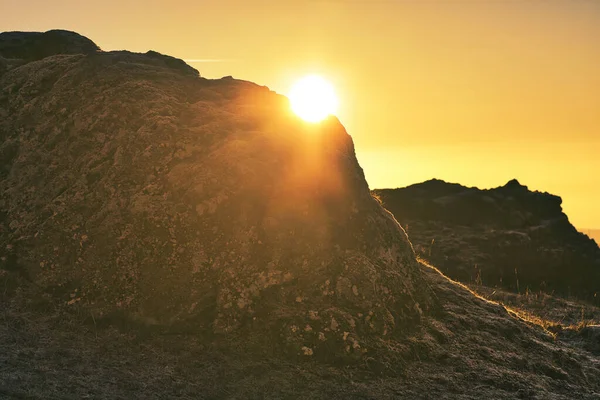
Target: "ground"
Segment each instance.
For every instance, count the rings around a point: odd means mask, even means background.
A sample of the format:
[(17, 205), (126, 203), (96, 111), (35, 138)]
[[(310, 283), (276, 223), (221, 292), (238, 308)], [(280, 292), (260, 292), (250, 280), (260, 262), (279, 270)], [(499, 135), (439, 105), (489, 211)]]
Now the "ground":
[[(453, 282), (425, 264), (421, 264), (422, 271), (436, 287), (434, 292), (446, 305), (438, 316), (423, 320), (418, 330), (404, 342), (388, 343), (396, 359), (384, 363), (367, 359), (359, 364), (339, 365), (318, 362), (310, 358), (287, 361), (275, 355), (247, 353), (244, 348), (228, 348), (227, 343), (211, 344), (194, 334), (99, 326), (90, 318), (82, 315), (23, 312), (9, 307), (2, 310), (0, 329), (0, 398), (21, 399), (140, 399), (155, 398), (208, 399), (291, 398), (372, 399), (403, 398), (410, 399), (447, 398), (542, 399), (599, 398), (600, 360), (570, 339), (557, 338), (523, 314), (508, 312), (502, 305), (479, 298), (467, 288)], [(490, 298), (501, 299), (515, 309), (523, 309), (533, 314), (544, 304), (543, 310), (566, 323), (577, 323), (581, 307), (585, 307), (585, 318), (597, 319), (599, 309), (545, 295), (516, 295), (483, 287), (473, 288)]]

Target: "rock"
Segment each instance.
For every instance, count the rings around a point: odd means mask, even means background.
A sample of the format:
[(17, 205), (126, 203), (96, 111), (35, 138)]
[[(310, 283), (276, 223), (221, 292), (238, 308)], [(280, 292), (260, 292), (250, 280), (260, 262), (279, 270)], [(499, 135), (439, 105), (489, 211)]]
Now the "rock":
[(19, 59), (28, 62), (42, 59), (53, 55), (64, 54), (90, 54), (100, 50), (98, 46), (90, 40), (76, 33), (63, 30), (51, 30), (43, 33), (35, 32), (6, 32), (0, 33), (0, 56), (7, 59)]
[[(330, 329), (348, 331), (360, 344), (350, 354), (378, 345), (380, 334), (400, 334), (418, 322), (422, 315), (413, 307), (416, 301), (425, 311), (436, 305), (407, 240), (391, 216), (370, 196), (368, 186), (355, 156), (352, 139), (335, 117), (317, 125), (307, 125), (289, 112), (289, 101), (265, 88), (233, 78), (215, 81), (199, 78), (197, 72), (180, 61), (157, 53), (138, 54), (123, 51), (53, 56), (23, 65), (0, 76), (0, 101), (9, 113), (0, 123), (0, 152), (3, 162), (0, 180), (2, 223), (0, 247), (17, 241), (20, 269), (54, 304), (78, 309), (101, 318), (122, 318), (133, 321), (153, 321), (154, 325), (209, 331), (218, 335), (248, 336), (296, 355), (308, 347), (316, 358), (344, 356), (346, 343), (329, 331), (324, 342), (318, 333)], [(289, 328), (310, 324), (311, 330)], [(367, 320), (355, 317), (359, 313), (372, 316)]]
[(199, 76), (198, 71), (187, 64), (182, 60), (153, 51), (142, 54), (125, 51), (101, 52), (100, 48), (91, 40), (76, 33), (62, 30), (52, 30), (44, 33), (34, 32), (8, 32), (0, 33), (0, 74), (18, 66), (52, 56), (63, 55), (85, 55), (92, 56), (99, 52), (103, 56), (94, 60), (96, 67), (107, 66), (111, 63), (120, 62), (126, 63), (133, 68), (137, 64), (158, 67), (164, 67), (194, 76)]
[(504, 186), (488, 190), (467, 187), (438, 180), (433, 180), (404, 188), (376, 190), (374, 192), (407, 230), (410, 238), (418, 253), (451, 277), (464, 282), (483, 283), (489, 286), (499, 286), (516, 291), (537, 290), (555, 291), (564, 295), (571, 295), (586, 300), (598, 301), (596, 294), (600, 287), (600, 250), (595, 242), (576, 230), (561, 209), (562, 198), (547, 193), (533, 192), (514, 179)]

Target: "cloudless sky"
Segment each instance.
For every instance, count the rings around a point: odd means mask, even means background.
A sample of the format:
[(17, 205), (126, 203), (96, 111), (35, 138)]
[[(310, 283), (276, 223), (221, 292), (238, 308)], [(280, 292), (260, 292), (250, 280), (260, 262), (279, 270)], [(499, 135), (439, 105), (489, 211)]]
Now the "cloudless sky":
[(494, 187), (514, 178), (534, 189), (561, 195), (565, 211), (578, 228), (600, 227), (600, 0), (221, 0), (217, 1), (159, 0), (0, 0), (0, 31), (15, 30), (43, 31), (58, 28), (77, 31), (95, 41), (104, 50), (125, 49), (135, 51), (154, 50), (184, 59), (213, 61), (191, 63), (204, 77), (215, 78), (228, 75), (262, 84), (285, 95), (296, 78), (316, 72), (331, 80), (340, 98), (339, 117), (355, 140), (357, 154), (371, 188), (400, 187), (435, 177), (471, 186)]

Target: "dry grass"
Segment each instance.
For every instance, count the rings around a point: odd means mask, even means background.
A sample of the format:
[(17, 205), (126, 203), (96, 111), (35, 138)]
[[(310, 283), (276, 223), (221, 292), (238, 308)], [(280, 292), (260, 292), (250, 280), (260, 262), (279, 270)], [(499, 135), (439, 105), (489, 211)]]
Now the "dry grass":
[(496, 301), (486, 298), (470, 288), (470, 287), (449, 277), (444, 274), (437, 268), (429, 263), (424, 259), (420, 257), (417, 257), (417, 261), (422, 265), (434, 271), (444, 278), (449, 282), (467, 291), (475, 297), (485, 302), (498, 306), (504, 306), (504, 305)]
[(566, 298), (542, 291), (531, 291), (527, 289), (524, 294), (519, 294), (496, 288), (491, 288), (480, 285), (469, 285), (471, 290), (486, 298), (503, 304), (508, 308), (515, 310), (521, 314), (530, 315), (542, 321), (544, 325), (549, 326), (553, 325), (575, 329), (577, 326), (581, 327), (598, 324), (600, 321), (600, 308), (575, 298), (570, 299)]
[(380, 195), (377, 193), (373, 191), (370, 192), (372, 198), (376, 200), (380, 205), (383, 205), (383, 202)]

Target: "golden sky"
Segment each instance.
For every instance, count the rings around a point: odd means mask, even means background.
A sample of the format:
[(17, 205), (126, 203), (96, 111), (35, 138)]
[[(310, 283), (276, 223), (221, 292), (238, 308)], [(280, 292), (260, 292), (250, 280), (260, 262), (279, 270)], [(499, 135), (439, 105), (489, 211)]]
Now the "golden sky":
[(204, 77), (232, 76), (259, 83), (285, 94), (296, 78), (316, 72), (333, 82), (341, 101), (338, 116), (354, 139), (358, 156), (371, 188), (400, 187), (434, 177), (471, 186), (493, 187), (515, 178), (532, 188), (560, 195), (569, 218), (579, 228), (600, 227), (600, 15), (600, 0), (225, 0), (215, 1), (187, 0), (53, 0), (0, 0), (0, 31), (13, 30), (43, 31), (57, 28), (74, 30), (92, 39), (105, 50), (157, 51), (188, 60), (211, 60), (191, 63)]

